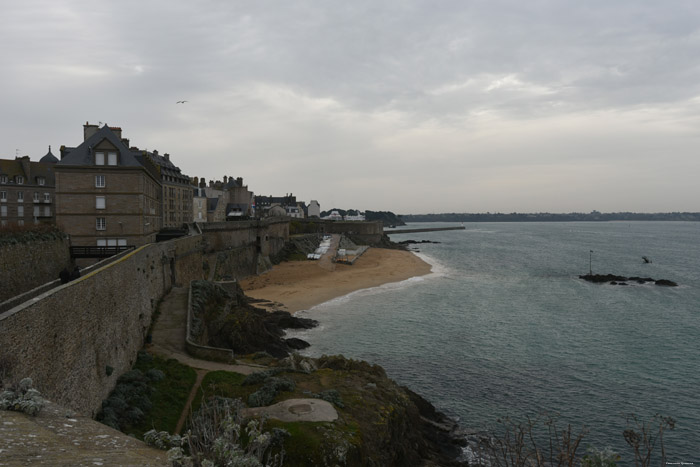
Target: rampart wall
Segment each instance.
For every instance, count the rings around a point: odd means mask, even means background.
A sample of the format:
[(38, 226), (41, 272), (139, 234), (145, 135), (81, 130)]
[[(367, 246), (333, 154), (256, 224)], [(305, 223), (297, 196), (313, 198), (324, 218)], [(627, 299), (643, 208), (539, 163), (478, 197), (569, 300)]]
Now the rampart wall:
[[(212, 245), (224, 250), (230, 249), (277, 252), (278, 238), (285, 237), (285, 222), (272, 220), (255, 223), (246, 229), (233, 229), (229, 232), (223, 227), (198, 235), (144, 246), (103, 267), (76, 280), (50, 290), (0, 315), (0, 358), (15, 378), (31, 377), (36, 387), (49, 399), (83, 414), (93, 416), (116, 383), (117, 377), (131, 367), (138, 351), (143, 346), (153, 315), (161, 298), (174, 286), (188, 286), (191, 280), (207, 278), (208, 272), (205, 266), (217, 252)], [(256, 238), (251, 246), (250, 237)]]
[(63, 268), (71, 265), (69, 249), (69, 240), (65, 238), (54, 238), (56, 239), (38, 240), (13, 244), (5, 244), (0, 246), (0, 303), (15, 296), (58, 278), (60, 272)]

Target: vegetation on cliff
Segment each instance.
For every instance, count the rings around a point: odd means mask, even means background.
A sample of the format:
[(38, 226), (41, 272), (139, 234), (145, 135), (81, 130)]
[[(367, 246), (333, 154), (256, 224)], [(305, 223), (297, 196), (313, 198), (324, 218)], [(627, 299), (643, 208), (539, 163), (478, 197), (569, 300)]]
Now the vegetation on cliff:
[(251, 305), (252, 300), (246, 297), (238, 284), (234, 282), (227, 291), (219, 285), (206, 281), (195, 281), (192, 285), (192, 298), (193, 318), (192, 333), (199, 343), (214, 347), (231, 349), (238, 354), (250, 354), (255, 352), (264, 351), (277, 358), (284, 358), (295, 349), (309, 345), (299, 340), (288, 340), (284, 338), (284, 329), (295, 328), (310, 328), (318, 324), (313, 320), (297, 318), (284, 311), (269, 312)]
[(34, 224), (26, 226), (18, 226), (14, 224), (0, 227), (0, 246), (12, 245), (42, 241), (61, 239), (66, 237), (65, 233), (58, 229), (55, 225), (47, 224)]

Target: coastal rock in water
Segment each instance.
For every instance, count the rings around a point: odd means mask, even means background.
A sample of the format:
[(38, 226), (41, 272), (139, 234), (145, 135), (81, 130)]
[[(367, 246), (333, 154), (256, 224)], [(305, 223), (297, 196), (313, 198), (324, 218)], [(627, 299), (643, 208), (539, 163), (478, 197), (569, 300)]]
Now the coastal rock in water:
[(669, 280), (662, 279), (656, 281), (655, 284), (661, 286), (666, 286), (673, 287), (678, 286), (678, 284), (674, 282)]
[(297, 338), (287, 338), (289, 339), (285, 339), (285, 342), (290, 349), (299, 350), (304, 349), (310, 347), (309, 343), (301, 339)]
[(661, 286), (677, 286), (678, 284), (672, 281), (664, 279), (656, 280), (649, 277), (644, 278), (640, 277), (628, 277), (609, 274), (602, 275), (600, 274), (588, 274), (584, 275), (580, 275), (579, 278), (595, 283), (609, 283), (612, 285), (628, 285), (627, 281), (636, 282), (640, 284), (644, 284), (648, 282), (652, 282)]

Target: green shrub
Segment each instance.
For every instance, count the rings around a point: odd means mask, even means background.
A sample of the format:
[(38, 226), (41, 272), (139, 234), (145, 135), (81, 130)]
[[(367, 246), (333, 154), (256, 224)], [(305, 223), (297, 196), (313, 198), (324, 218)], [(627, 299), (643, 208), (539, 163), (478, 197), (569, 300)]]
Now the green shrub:
[(32, 388), (33, 382), (31, 378), (24, 378), (15, 386), (0, 392), (0, 410), (6, 410), (22, 412), (35, 417), (40, 412), (43, 407), (45, 402), (40, 393), (36, 389)]

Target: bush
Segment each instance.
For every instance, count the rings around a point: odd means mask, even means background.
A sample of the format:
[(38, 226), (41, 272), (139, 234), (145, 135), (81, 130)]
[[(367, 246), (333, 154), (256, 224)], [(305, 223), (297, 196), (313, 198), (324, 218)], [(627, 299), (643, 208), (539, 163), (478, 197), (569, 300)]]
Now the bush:
[(6, 410), (22, 412), (35, 417), (40, 412), (43, 407), (45, 402), (40, 393), (36, 389), (32, 388), (33, 382), (31, 378), (24, 378), (16, 385), (0, 393), (0, 410)]
[(265, 382), (265, 384), (257, 391), (251, 394), (248, 398), (248, 405), (251, 407), (261, 407), (270, 405), (273, 401), (278, 393), (282, 391), (293, 391), (295, 388), (295, 383), (289, 379), (283, 378), (269, 377)]

